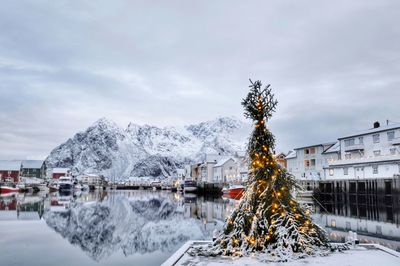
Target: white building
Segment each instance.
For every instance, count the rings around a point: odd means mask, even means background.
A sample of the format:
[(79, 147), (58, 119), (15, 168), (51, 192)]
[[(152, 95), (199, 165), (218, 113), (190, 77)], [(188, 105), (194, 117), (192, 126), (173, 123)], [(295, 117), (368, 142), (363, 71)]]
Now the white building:
[(186, 166), (188, 170), (187, 177), (186, 175), (185, 179), (195, 180), (200, 183), (230, 183), (235, 184), (242, 183), (247, 181), (247, 176), (248, 172), (247, 163), (243, 157), (236, 154), (233, 156), (207, 155), (203, 158), (205, 158), (202, 162)]
[(94, 174), (81, 174), (83, 175), (79, 175), (77, 178), (79, 181), (85, 184), (94, 185), (100, 185), (103, 180), (103, 179), (100, 175)]
[(217, 163), (217, 161), (204, 161), (199, 167), (200, 171), (200, 175), (198, 179), (198, 181), (206, 183), (213, 183), (213, 168)]
[(219, 161), (213, 167), (213, 179), (214, 183), (233, 183), (237, 178), (237, 167), (235, 159), (234, 159), (230, 157)]
[(293, 174), (296, 179), (301, 180), (307, 180), (314, 181), (321, 180), (324, 175), (324, 168), (327, 167), (330, 161), (339, 159), (340, 154), (337, 148), (338, 144), (335, 142), (329, 142), (331, 143), (326, 143), (297, 148), (294, 149), (294, 151), (290, 151), (286, 157), (287, 163), (287, 171), (292, 174)]
[(338, 180), (341, 179), (357, 179), (380, 178), (392, 178), (400, 174), (400, 124), (394, 124), (382, 126), (376, 121), (373, 128), (345, 136), (339, 138), (340, 148), (340, 159), (333, 161), (324, 169), (326, 179)]

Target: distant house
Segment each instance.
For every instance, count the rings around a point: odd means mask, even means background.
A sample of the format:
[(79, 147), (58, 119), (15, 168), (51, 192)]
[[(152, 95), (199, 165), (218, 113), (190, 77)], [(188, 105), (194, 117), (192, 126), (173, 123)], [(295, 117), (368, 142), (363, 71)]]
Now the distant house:
[(52, 179), (58, 179), (63, 176), (66, 176), (70, 174), (71, 170), (70, 168), (54, 168), (52, 169), (52, 173), (51, 175)]
[(43, 179), (46, 177), (46, 165), (44, 161), (42, 160), (24, 160), (23, 162), (22, 160), (21, 172), (21, 176), (26, 177), (33, 177)]
[(213, 183), (213, 166), (217, 164), (217, 161), (205, 161), (199, 166), (200, 170), (200, 180), (198, 178), (198, 181), (205, 183)]
[(17, 161), (1, 160), (0, 163), (0, 181), (7, 182), (11, 182), (18, 183), (21, 169), (21, 161)]
[(96, 174), (81, 174), (83, 175), (79, 175), (77, 178), (80, 182), (91, 185), (101, 185), (104, 181), (105, 180), (103, 176)]
[(285, 159), (286, 155), (282, 152), (279, 153), (275, 154), (274, 153), (274, 157), (279, 165), (283, 168), (286, 168), (287, 166), (286, 157)]
[(214, 183), (230, 183), (236, 180), (236, 168), (235, 160), (232, 158), (228, 158), (221, 160), (213, 166), (213, 171)]
[(190, 170), (189, 177), (191, 178), (184, 178), (187, 179), (198, 181), (202, 181), (200, 179), (200, 167), (201, 163), (198, 163), (190, 165)]
[(184, 179), (184, 178), (186, 175), (186, 169), (182, 168), (177, 168), (176, 171), (176, 175), (178, 179)]
[(339, 157), (339, 152), (335, 149), (334, 149), (336, 142), (330, 142), (328, 143), (317, 144), (313, 145), (304, 147), (296, 148), (288, 153), (286, 157), (287, 167), (288, 172), (292, 174), (298, 180), (312, 181), (316, 181), (321, 180), (324, 176), (324, 168), (328, 166), (330, 160), (337, 160)]

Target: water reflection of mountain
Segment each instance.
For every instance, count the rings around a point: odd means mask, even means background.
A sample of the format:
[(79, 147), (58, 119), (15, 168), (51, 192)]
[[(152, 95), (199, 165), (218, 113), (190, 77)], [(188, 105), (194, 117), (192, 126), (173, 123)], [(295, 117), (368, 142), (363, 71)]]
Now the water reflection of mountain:
[(76, 201), (63, 211), (47, 211), (44, 216), (47, 224), (71, 243), (77, 245), (96, 261), (101, 260), (120, 250), (127, 256), (136, 253), (142, 254), (157, 251), (172, 252), (189, 239), (203, 239), (205, 235), (202, 225), (197, 219), (184, 219), (184, 211), (182, 200), (178, 200), (172, 196), (173, 194), (161, 193), (141, 192), (129, 194), (128, 198), (126, 194), (110, 193), (102, 201), (84, 202)]

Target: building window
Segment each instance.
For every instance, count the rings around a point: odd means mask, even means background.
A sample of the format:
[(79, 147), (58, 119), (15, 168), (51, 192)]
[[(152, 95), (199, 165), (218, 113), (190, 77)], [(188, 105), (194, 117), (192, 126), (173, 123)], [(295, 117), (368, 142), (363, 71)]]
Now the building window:
[(380, 156), (381, 154), (381, 150), (376, 150), (374, 151), (373, 152), (375, 156)]
[(378, 174), (378, 165), (374, 165), (372, 166), (373, 170), (373, 174)]
[(351, 159), (351, 155), (352, 154), (349, 153), (345, 154), (345, 159)]
[(363, 144), (363, 137), (359, 137), (358, 140), (359, 140), (359, 144)]
[(305, 160), (304, 162), (304, 166), (307, 167), (311, 166), (310, 165), (310, 161), (309, 160)]
[(375, 143), (379, 143), (380, 141), (380, 134), (374, 134), (373, 137), (373, 142)]
[(309, 149), (305, 149), (304, 152), (306, 154), (310, 154), (310, 153)]
[(332, 169), (329, 169), (329, 175), (332, 176), (334, 175), (334, 169), (330, 168)]
[(396, 148), (390, 148), (390, 153), (391, 155), (395, 155), (396, 152)]
[(343, 168), (343, 173), (344, 175), (348, 175), (348, 167), (344, 167), (346, 168)]
[(391, 131), (387, 132), (388, 141), (389, 141), (393, 140), (395, 136), (395, 132), (394, 131)]
[(353, 138), (351, 139), (346, 139), (345, 142), (345, 147), (347, 147), (351, 146), (355, 144), (355, 139)]

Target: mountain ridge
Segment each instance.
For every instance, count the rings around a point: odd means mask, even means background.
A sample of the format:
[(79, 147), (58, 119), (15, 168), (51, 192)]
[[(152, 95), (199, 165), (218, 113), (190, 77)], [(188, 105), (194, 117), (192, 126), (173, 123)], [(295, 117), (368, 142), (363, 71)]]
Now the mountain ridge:
[(91, 173), (98, 173), (114, 180), (126, 179), (130, 177), (160, 177), (172, 175), (175, 169), (181, 167), (185, 164), (198, 160), (203, 154), (208, 153), (230, 155), (245, 149), (245, 142), (250, 130), (250, 125), (234, 117), (221, 117), (211, 120), (179, 127), (175, 126), (168, 126), (160, 127), (153, 125), (140, 125), (132, 122), (124, 129), (111, 120), (103, 117), (96, 121), (85, 130), (77, 133), (72, 137), (52, 150), (46, 160), (48, 167), (70, 167), (74, 174)]

